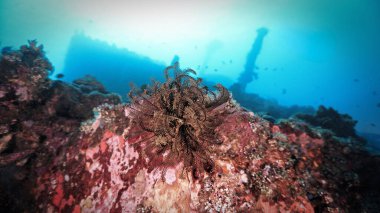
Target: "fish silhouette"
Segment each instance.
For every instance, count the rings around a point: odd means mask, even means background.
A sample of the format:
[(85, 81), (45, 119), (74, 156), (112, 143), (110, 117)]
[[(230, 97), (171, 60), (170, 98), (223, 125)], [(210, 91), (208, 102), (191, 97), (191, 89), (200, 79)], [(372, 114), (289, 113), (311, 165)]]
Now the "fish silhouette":
[(59, 79), (64, 77), (64, 74), (60, 73), (55, 76), (55, 77)]

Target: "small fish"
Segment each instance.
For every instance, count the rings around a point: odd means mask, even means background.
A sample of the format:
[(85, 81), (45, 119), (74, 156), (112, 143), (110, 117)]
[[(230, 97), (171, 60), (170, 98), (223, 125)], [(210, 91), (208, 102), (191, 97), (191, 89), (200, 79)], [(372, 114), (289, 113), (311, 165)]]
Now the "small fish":
[(55, 76), (55, 77), (59, 79), (64, 77), (64, 74), (60, 73)]
[(232, 60), (229, 60), (229, 63), (232, 64)]
[(380, 102), (378, 104), (377, 102), (377, 106), (376, 104), (377, 108), (380, 108)]
[(284, 96), (287, 92), (287, 91), (284, 87), (284, 89), (282, 89), (282, 93)]
[(372, 123), (369, 124), (373, 127), (376, 127), (376, 124)]
[(373, 96), (377, 96), (377, 91), (373, 91), (372, 94)]
[(277, 71), (277, 68), (273, 68), (272, 71)]
[(142, 84), (140, 87), (141, 91), (145, 91), (143, 90), (147, 89), (148, 85), (147, 87), (147, 84)]
[(355, 78), (353, 81), (356, 83), (360, 82), (359, 81), (359, 79)]
[(265, 67), (264, 70), (267, 71), (268, 69), (268, 67)]
[(218, 69), (214, 69), (215, 72), (218, 72)]

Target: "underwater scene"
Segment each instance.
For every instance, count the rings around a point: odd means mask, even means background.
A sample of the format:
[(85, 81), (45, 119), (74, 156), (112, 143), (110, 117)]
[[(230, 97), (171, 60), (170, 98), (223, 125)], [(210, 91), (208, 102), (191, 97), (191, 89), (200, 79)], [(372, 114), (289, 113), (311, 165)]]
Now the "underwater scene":
[(375, 0), (160, 0), (33, 0), (0, 0), (0, 212), (307, 212), (380, 212), (380, 2)]

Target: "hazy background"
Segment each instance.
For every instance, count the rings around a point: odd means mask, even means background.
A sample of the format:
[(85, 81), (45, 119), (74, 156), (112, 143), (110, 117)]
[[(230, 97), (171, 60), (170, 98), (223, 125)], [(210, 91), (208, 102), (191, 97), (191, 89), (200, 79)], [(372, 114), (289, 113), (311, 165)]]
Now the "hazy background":
[(376, 0), (235, 0), (212, 1), (200, 0), (185, 1), (141, 0), (137, 1), (75, 0), (0, 0), (0, 45), (17, 47), (30, 39), (36, 39), (44, 45), (47, 55), (54, 65), (57, 73), (62, 72), (69, 43), (73, 35), (80, 33), (151, 58), (162, 64), (169, 64), (175, 54), (180, 55), (181, 67), (191, 67), (197, 70), (201, 76), (211, 76), (215, 81), (222, 80), (227, 86), (236, 80), (243, 68), (246, 56), (256, 36), (256, 29), (260, 27), (269, 28), (269, 33), (265, 39), (262, 51), (257, 62), (259, 79), (248, 86), (248, 90), (259, 94), (267, 98), (274, 98), (284, 105), (296, 104), (317, 106), (321, 104), (334, 107), (341, 112), (348, 113), (359, 120), (358, 129), (363, 132), (380, 133), (380, 95), (380, 3)]

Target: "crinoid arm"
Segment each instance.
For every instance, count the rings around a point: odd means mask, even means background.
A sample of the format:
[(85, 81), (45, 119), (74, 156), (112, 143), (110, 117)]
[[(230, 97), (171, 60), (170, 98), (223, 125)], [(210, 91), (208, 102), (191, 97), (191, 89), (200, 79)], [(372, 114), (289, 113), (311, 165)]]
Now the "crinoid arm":
[(156, 146), (157, 150), (156, 157), (163, 153), (167, 153), (166, 159), (176, 159), (175, 163), (182, 161), (184, 166), (184, 170), (190, 172), (195, 179), (203, 172), (213, 172), (215, 164), (210, 156), (214, 147), (220, 142), (215, 133), (215, 128), (219, 125), (217, 115), (209, 112), (217, 107), (229, 101), (230, 95), (227, 89), (220, 84), (216, 85), (218, 95), (211, 91), (205, 86), (201, 85), (203, 79), (191, 77), (197, 73), (191, 69), (180, 70), (177, 62), (164, 70), (166, 82), (160, 83), (154, 80), (151, 86), (147, 86), (142, 90), (138, 90), (134, 86), (129, 93), (131, 113), (135, 123), (140, 126), (142, 130), (154, 133), (153, 139), (149, 141), (147, 147)]
[(214, 92), (211, 92), (211, 93), (213, 96), (207, 104), (207, 108), (215, 108), (229, 101), (230, 99), (230, 94), (228, 90), (223, 86), (221, 84), (217, 84), (215, 87), (218, 91), (219, 93), (218, 97)]

